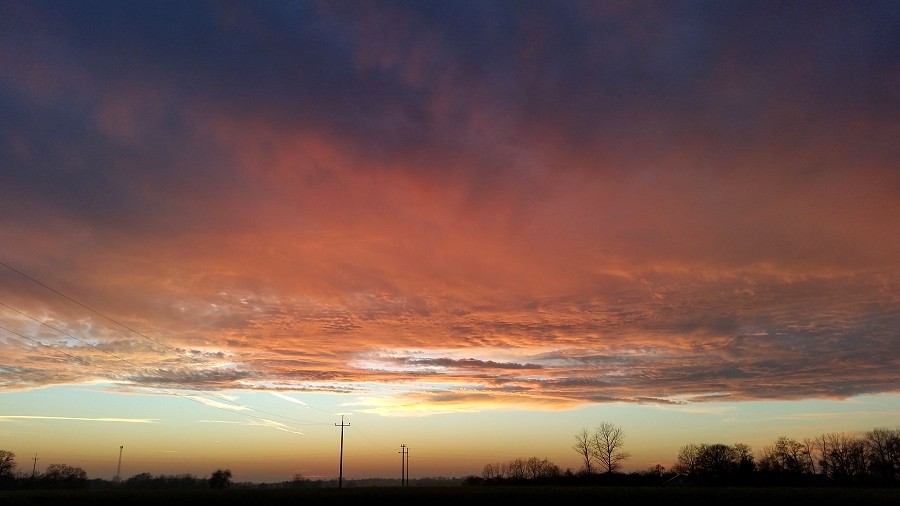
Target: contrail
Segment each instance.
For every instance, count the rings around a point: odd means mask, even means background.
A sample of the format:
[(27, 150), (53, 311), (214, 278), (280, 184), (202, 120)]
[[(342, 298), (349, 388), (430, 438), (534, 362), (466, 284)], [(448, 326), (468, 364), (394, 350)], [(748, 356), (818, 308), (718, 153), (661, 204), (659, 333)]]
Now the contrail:
[(282, 394), (278, 392), (269, 392), (273, 395), (277, 397), (288, 401), (306, 406), (308, 405), (306, 403), (302, 401), (286, 395)]

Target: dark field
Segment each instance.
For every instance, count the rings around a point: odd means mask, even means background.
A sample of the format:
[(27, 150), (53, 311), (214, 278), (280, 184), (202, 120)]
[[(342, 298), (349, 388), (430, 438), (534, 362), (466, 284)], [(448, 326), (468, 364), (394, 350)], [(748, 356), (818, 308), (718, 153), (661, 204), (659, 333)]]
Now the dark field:
[(821, 506), (835, 505), (900, 506), (900, 488), (711, 488), (689, 487), (544, 487), (521, 486), (517, 487), (377, 487), (309, 489), (141, 490), (132, 489), (60, 491), (42, 490), (0, 492), (0, 506), (40, 505), (91, 506), (114, 505), (140, 506), (144, 505), (173, 506), (189, 505), (242, 506), (288, 505), (293, 506), (351, 504), (411, 504), (434, 506), (448, 502), (463, 506), (515, 504), (549, 504), (553, 506), (599, 504), (622, 506), (664, 506), (674, 504), (740, 506), (810, 505)]

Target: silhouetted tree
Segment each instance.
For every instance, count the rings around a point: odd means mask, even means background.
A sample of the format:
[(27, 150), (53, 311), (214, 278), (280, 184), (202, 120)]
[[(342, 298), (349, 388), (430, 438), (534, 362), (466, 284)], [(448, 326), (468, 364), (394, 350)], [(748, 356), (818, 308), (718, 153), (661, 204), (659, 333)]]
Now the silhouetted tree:
[(482, 478), (486, 481), (497, 480), (501, 479), (503, 476), (503, 469), (502, 465), (498, 463), (492, 464), (489, 463), (484, 466), (482, 474)]
[(583, 461), (582, 466), (582, 472), (589, 475), (593, 474), (594, 470), (591, 456), (592, 440), (590, 434), (586, 428), (582, 428), (580, 432), (576, 433), (575, 437), (576, 441), (572, 448), (580, 455)]
[(295, 473), (292, 479), (289, 483), (289, 487), (294, 488), (300, 488), (304, 487), (307, 480), (304, 477), (301, 473)]
[(513, 480), (524, 480), (526, 477), (526, 461), (522, 458), (516, 458), (506, 464), (504, 474), (506, 478)]
[(150, 486), (154, 479), (150, 473), (144, 472), (135, 475), (127, 479), (124, 483), (126, 487), (144, 488)]
[(755, 469), (750, 447), (744, 444), (728, 445), (718, 443), (714, 444), (687, 445), (681, 448), (676, 463), (673, 468), (676, 472), (698, 483), (731, 483), (749, 478), (749, 474)]
[(696, 475), (698, 466), (698, 457), (700, 449), (698, 445), (692, 443), (681, 447), (676, 458), (676, 462), (673, 467), (673, 470), (680, 475), (690, 477)]
[(144, 472), (133, 476), (124, 481), (124, 486), (131, 488), (162, 489), (166, 488), (189, 489), (194, 489), (209, 487), (209, 480), (206, 478), (200, 478), (188, 473), (179, 475), (166, 475), (162, 474), (157, 476)]
[(818, 440), (821, 466), (828, 477), (839, 483), (854, 483), (862, 481), (866, 478), (868, 470), (866, 459), (866, 445), (864, 440), (842, 433), (823, 434)]
[(50, 488), (62, 488), (73, 489), (86, 487), (88, 482), (86, 471), (81, 468), (64, 464), (50, 464), (41, 477), (42, 482)]
[(15, 453), (5, 450), (0, 450), (0, 479), (7, 478), (13, 478), (17, 464), (15, 461)]
[(719, 482), (722, 482), (737, 470), (737, 458), (736, 453), (728, 445), (717, 443), (718, 444), (701, 445), (701, 450), (698, 457), (698, 468), (704, 478)]
[(612, 473), (622, 467), (622, 461), (631, 456), (627, 453), (620, 450), (624, 444), (624, 434), (621, 428), (609, 422), (603, 422), (596, 428), (591, 440), (591, 455), (599, 462), (601, 467), (607, 473)]
[(783, 436), (778, 438), (773, 446), (766, 447), (762, 449), (758, 468), (763, 472), (780, 474), (790, 476), (796, 476), (813, 473), (812, 459), (807, 445), (790, 438)]
[(737, 443), (732, 446), (738, 458), (738, 474), (743, 477), (748, 477), (753, 472), (757, 470), (757, 466), (750, 446), (742, 443)]
[(17, 465), (15, 461), (15, 455), (13, 452), (5, 450), (0, 450), (0, 489), (12, 488), (15, 484), (16, 477), (15, 472)]
[(212, 474), (208, 481), (210, 488), (219, 489), (231, 487), (232, 482), (232, 473), (230, 469), (224, 469), (226, 470), (219, 469), (212, 473)]
[(532, 457), (526, 460), (526, 464), (527, 478), (534, 480), (544, 479), (557, 478), (562, 474), (562, 470), (546, 458), (542, 459), (536, 457)]
[(881, 482), (888, 483), (900, 480), (900, 430), (896, 429), (876, 428), (866, 434), (865, 439), (867, 456), (870, 472), (873, 478)]
[(546, 480), (559, 478), (563, 473), (560, 467), (554, 464), (545, 458), (532, 457), (530, 458), (516, 458), (506, 463), (486, 464), (483, 469), (482, 478), (485, 482), (489, 482), (498, 483), (504, 481), (511, 481), (516, 482)]

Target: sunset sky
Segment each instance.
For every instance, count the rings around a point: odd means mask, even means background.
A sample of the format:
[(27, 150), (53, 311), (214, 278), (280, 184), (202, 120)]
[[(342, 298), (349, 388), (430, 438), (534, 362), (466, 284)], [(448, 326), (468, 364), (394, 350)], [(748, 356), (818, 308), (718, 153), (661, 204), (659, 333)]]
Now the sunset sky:
[(410, 447), (410, 477), (480, 475), (485, 464), (536, 456), (577, 472), (574, 434), (609, 421), (625, 431), (626, 471), (673, 465), (681, 445), (744, 442), (757, 452), (783, 435), (797, 439), (900, 427), (900, 7), (897, 1), (244, 1), (0, 1), (0, 448), (15, 452), (20, 472), (30, 474), (56, 462), (83, 467), (90, 477), (113, 478), (122, 449), (121, 477), (142, 473), (206, 475), (227, 466), (239, 482), (338, 477), (342, 417), (344, 479), (400, 476), (400, 444)]

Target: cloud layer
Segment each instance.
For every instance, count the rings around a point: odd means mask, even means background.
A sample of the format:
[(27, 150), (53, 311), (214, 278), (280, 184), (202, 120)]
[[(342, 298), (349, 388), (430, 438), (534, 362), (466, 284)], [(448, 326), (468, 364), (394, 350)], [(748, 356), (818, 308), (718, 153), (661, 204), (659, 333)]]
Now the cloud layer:
[(19, 389), (105, 379), (131, 386), (207, 390), (238, 388), (352, 393), (383, 413), (455, 411), (510, 404), (550, 409), (614, 401), (664, 403), (690, 400), (836, 398), (900, 389), (900, 143), (900, 63), (897, 56), (900, 10), (895, 2), (730, 3), (354, 2), (7, 3), (0, 8), (0, 323), (0, 389)]

